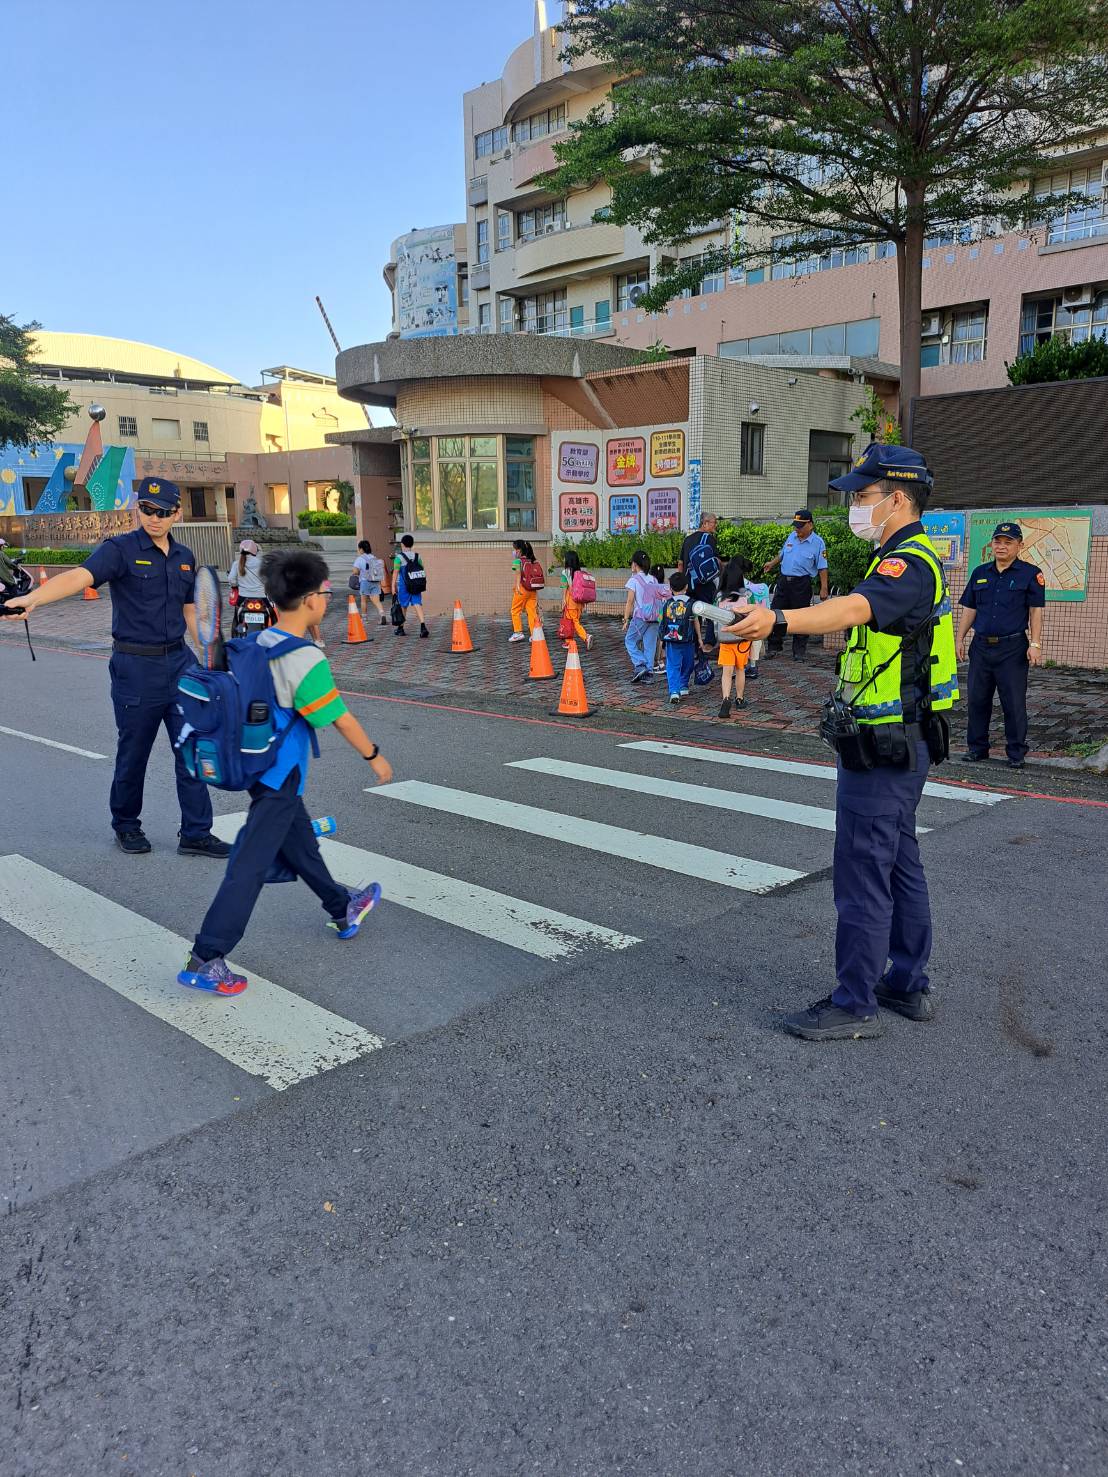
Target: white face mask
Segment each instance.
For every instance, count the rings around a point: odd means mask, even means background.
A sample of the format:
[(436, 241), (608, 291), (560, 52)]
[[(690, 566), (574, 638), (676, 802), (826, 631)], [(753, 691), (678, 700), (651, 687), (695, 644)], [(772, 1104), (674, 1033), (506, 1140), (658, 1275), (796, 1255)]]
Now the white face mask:
[(894, 494), (889, 494), (876, 505), (869, 506), (851, 507), (848, 513), (849, 527), (854, 534), (863, 540), (874, 543), (881, 543), (881, 535), (885, 520), (880, 523), (874, 523), (872, 516), (877, 509)]

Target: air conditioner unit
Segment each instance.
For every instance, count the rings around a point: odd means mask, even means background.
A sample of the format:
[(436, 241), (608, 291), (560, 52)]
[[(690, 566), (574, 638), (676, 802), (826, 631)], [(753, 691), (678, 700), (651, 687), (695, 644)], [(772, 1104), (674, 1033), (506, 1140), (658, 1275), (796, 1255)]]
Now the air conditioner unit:
[(638, 284), (630, 288), (627, 295), (629, 304), (634, 307), (638, 305), (648, 290), (646, 286)]
[(1071, 309), (1092, 306), (1095, 291), (1091, 285), (1082, 285), (1063, 288), (1061, 296), (1063, 306)]
[(921, 336), (926, 337), (934, 337), (940, 335), (942, 331), (942, 315), (938, 312), (931, 312), (922, 314), (921, 325)]

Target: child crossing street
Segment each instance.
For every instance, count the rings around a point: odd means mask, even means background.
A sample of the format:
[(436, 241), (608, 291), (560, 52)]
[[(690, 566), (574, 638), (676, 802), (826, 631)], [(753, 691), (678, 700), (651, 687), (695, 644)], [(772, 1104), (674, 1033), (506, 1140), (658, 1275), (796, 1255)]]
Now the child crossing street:
[(659, 623), (660, 639), (665, 652), (666, 673), (670, 704), (677, 706), (688, 693), (696, 652), (701, 646), (700, 623), (692, 612), (688, 589), (688, 577), (679, 571), (671, 576), (669, 582), (671, 593), (662, 606)]

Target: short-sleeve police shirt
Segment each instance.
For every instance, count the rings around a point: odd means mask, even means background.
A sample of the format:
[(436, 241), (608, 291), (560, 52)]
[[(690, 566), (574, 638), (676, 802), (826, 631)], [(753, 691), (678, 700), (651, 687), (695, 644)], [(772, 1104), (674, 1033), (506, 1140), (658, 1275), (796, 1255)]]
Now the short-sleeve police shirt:
[(109, 538), (94, 550), (83, 566), (93, 575), (94, 586), (110, 583), (112, 599), (112, 638), (136, 644), (167, 645), (182, 639), (186, 631), (184, 607), (194, 601), (195, 559), (190, 549), (170, 536), (168, 553), (164, 555), (142, 529)]
[(1045, 606), (1045, 578), (1040, 568), (1026, 561), (1017, 559), (1002, 573), (993, 561), (975, 568), (970, 574), (960, 600), (963, 606), (976, 611), (973, 628), (976, 635), (999, 637), (1014, 635), (1027, 631), (1030, 609)]
[(780, 571), (782, 577), (814, 577), (817, 572), (828, 569), (825, 541), (814, 531), (802, 540), (794, 531), (789, 534), (782, 548)]
[(934, 609), (936, 592), (934, 574), (929, 564), (915, 554), (898, 555), (896, 550), (905, 540), (923, 533), (922, 522), (912, 521), (881, 545), (877, 567), (859, 583), (851, 593), (864, 595), (872, 610), (871, 628), (892, 635), (907, 636), (926, 621)]

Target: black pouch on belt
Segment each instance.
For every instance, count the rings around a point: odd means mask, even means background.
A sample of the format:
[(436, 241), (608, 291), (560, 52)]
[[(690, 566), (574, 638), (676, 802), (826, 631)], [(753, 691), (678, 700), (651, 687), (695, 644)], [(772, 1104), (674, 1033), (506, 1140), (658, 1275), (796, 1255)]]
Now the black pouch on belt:
[(941, 764), (949, 757), (950, 747), (950, 735), (949, 724), (944, 714), (928, 712), (921, 725), (922, 732), (932, 764)]

